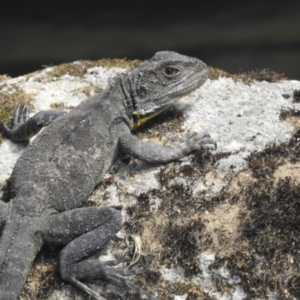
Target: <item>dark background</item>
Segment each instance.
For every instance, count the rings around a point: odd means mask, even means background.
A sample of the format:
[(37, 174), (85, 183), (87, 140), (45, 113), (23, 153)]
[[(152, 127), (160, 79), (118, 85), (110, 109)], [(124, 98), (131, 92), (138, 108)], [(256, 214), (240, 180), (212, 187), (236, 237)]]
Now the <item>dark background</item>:
[(202, 59), (207, 64), (232, 72), (248, 71), (257, 69), (266, 68), (285, 73), (289, 78), (300, 80), (300, 1), (255, 0), (251, 1), (234, 0), (220, 1), (158, 1), (154, 0), (92, 1), (10, 1), (2, 1), (0, 12), (0, 74), (16, 76), (40, 69), (42, 66), (83, 59), (96, 59), (104, 57), (138, 59), (150, 58), (157, 50), (172, 50)]

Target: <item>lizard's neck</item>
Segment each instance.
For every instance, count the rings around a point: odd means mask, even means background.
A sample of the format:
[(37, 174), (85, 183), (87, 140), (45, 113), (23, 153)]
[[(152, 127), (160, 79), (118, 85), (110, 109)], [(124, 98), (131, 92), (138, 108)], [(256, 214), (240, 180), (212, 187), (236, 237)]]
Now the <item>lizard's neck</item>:
[[(115, 106), (118, 112), (116, 112), (118, 119), (122, 118), (127, 124), (130, 129), (134, 128), (133, 127), (133, 113), (136, 108), (134, 99), (132, 93), (132, 87), (130, 81), (131, 80), (127, 78), (122, 74), (114, 79), (111, 84), (109, 88), (103, 92), (102, 97), (109, 100), (112, 106)], [(98, 98), (94, 100), (98, 102)], [(102, 100), (99, 104), (101, 105)]]
[(133, 87), (129, 77), (122, 74), (115, 80), (114, 85), (115, 89), (119, 89), (118, 90), (122, 98), (122, 104), (124, 107), (127, 115), (129, 119), (132, 119), (132, 114), (136, 109), (136, 104), (133, 91), (134, 87)]

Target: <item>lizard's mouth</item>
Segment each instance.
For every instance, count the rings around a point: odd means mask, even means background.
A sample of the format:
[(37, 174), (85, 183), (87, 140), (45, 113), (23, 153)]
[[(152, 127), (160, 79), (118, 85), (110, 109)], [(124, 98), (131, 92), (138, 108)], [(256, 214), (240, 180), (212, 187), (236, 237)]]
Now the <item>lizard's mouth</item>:
[(194, 78), (190, 78), (189, 80), (189, 84), (184, 87), (176, 88), (178, 89), (175, 88), (172, 93), (172, 97), (180, 99), (181, 98), (196, 90), (196, 89), (201, 87), (204, 84), (208, 77), (208, 73), (206, 69), (202, 70), (204, 71), (198, 73)]

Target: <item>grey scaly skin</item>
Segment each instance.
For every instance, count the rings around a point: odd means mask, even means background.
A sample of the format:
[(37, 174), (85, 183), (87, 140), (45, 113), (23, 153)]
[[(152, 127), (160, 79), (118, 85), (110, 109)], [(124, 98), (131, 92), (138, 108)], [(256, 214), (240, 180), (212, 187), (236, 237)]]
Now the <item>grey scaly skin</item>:
[(16, 163), (11, 178), (11, 201), (7, 204), (0, 201), (0, 226), (4, 227), (0, 243), (0, 300), (17, 299), (36, 255), (44, 244), (65, 245), (59, 256), (59, 272), (62, 279), (98, 299), (105, 299), (81, 281), (103, 278), (117, 285), (132, 289), (152, 300), (156, 298), (130, 282), (124, 276), (149, 272), (149, 270), (131, 270), (113, 267), (123, 260), (104, 263), (88, 258), (109, 241), (113, 235), (119, 231), (122, 225), (121, 213), (115, 209), (104, 207), (82, 207), (94, 188), (102, 179), (121, 151), (149, 163), (164, 163), (178, 159), (206, 145), (216, 145), (215, 141), (207, 134), (190, 133), (171, 146), (163, 146), (138, 140), (130, 131), (136, 127), (200, 86), (207, 80), (208, 67), (200, 60), (171, 52), (156, 52), (155, 56), (116, 78), (110, 86), (101, 93), (89, 98), (68, 113), (53, 111), (42, 111), (28, 119), (27, 106), (16, 109), (11, 130), (3, 123), (5, 135), (15, 142), (27, 141), (43, 127), (47, 126), (26, 149)]

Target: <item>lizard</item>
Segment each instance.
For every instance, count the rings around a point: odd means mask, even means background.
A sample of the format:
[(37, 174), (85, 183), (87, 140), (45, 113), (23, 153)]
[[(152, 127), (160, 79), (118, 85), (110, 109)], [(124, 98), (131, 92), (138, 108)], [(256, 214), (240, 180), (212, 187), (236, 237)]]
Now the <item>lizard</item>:
[[(0, 224), (2, 231), (0, 243), (0, 300), (14, 300), (18, 298), (34, 259), (43, 244), (63, 245), (58, 260), (58, 270), (62, 280), (82, 290), (96, 299), (105, 299), (85, 283), (94, 279), (105, 279), (115, 285), (134, 290), (152, 300), (157, 298), (131, 282), (126, 276), (150, 272), (147, 268), (135, 270), (117, 266), (125, 258), (107, 262), (93, 260), (89, 257), (106, 244), (122, 228), (122, 219), (120, 211), (110, 207), (84, 207), (83, 204), (122, 152), (128, 155), (152, 164), (165, 163), (176, 160), (204, 147), (212, 146), (217, 147), (215, 140), (207, 133), (190, 132), (171, 145), (165, 146), (140, 140), (131, 131), (139, 126), (203, 84), (208, 76), (208, 67), (199, 59), (186, 56), (170, 51), (159, 51), (151, 58), (115, 77), (108, 88), (82, 102), (69, 112), (51, 110), (41, 111), (29, 118), (27, 106), (20, 106), (15, 110), (11, 128), (2, 122), (3, 135), (15, 142), (27, 142), (28, 145), (14, 166), (11, 177), (10, 188), (11, 199), (7, 204), (0, 200)], [(29, 144), (29, 139), (36, 134), (35, 139)]]

